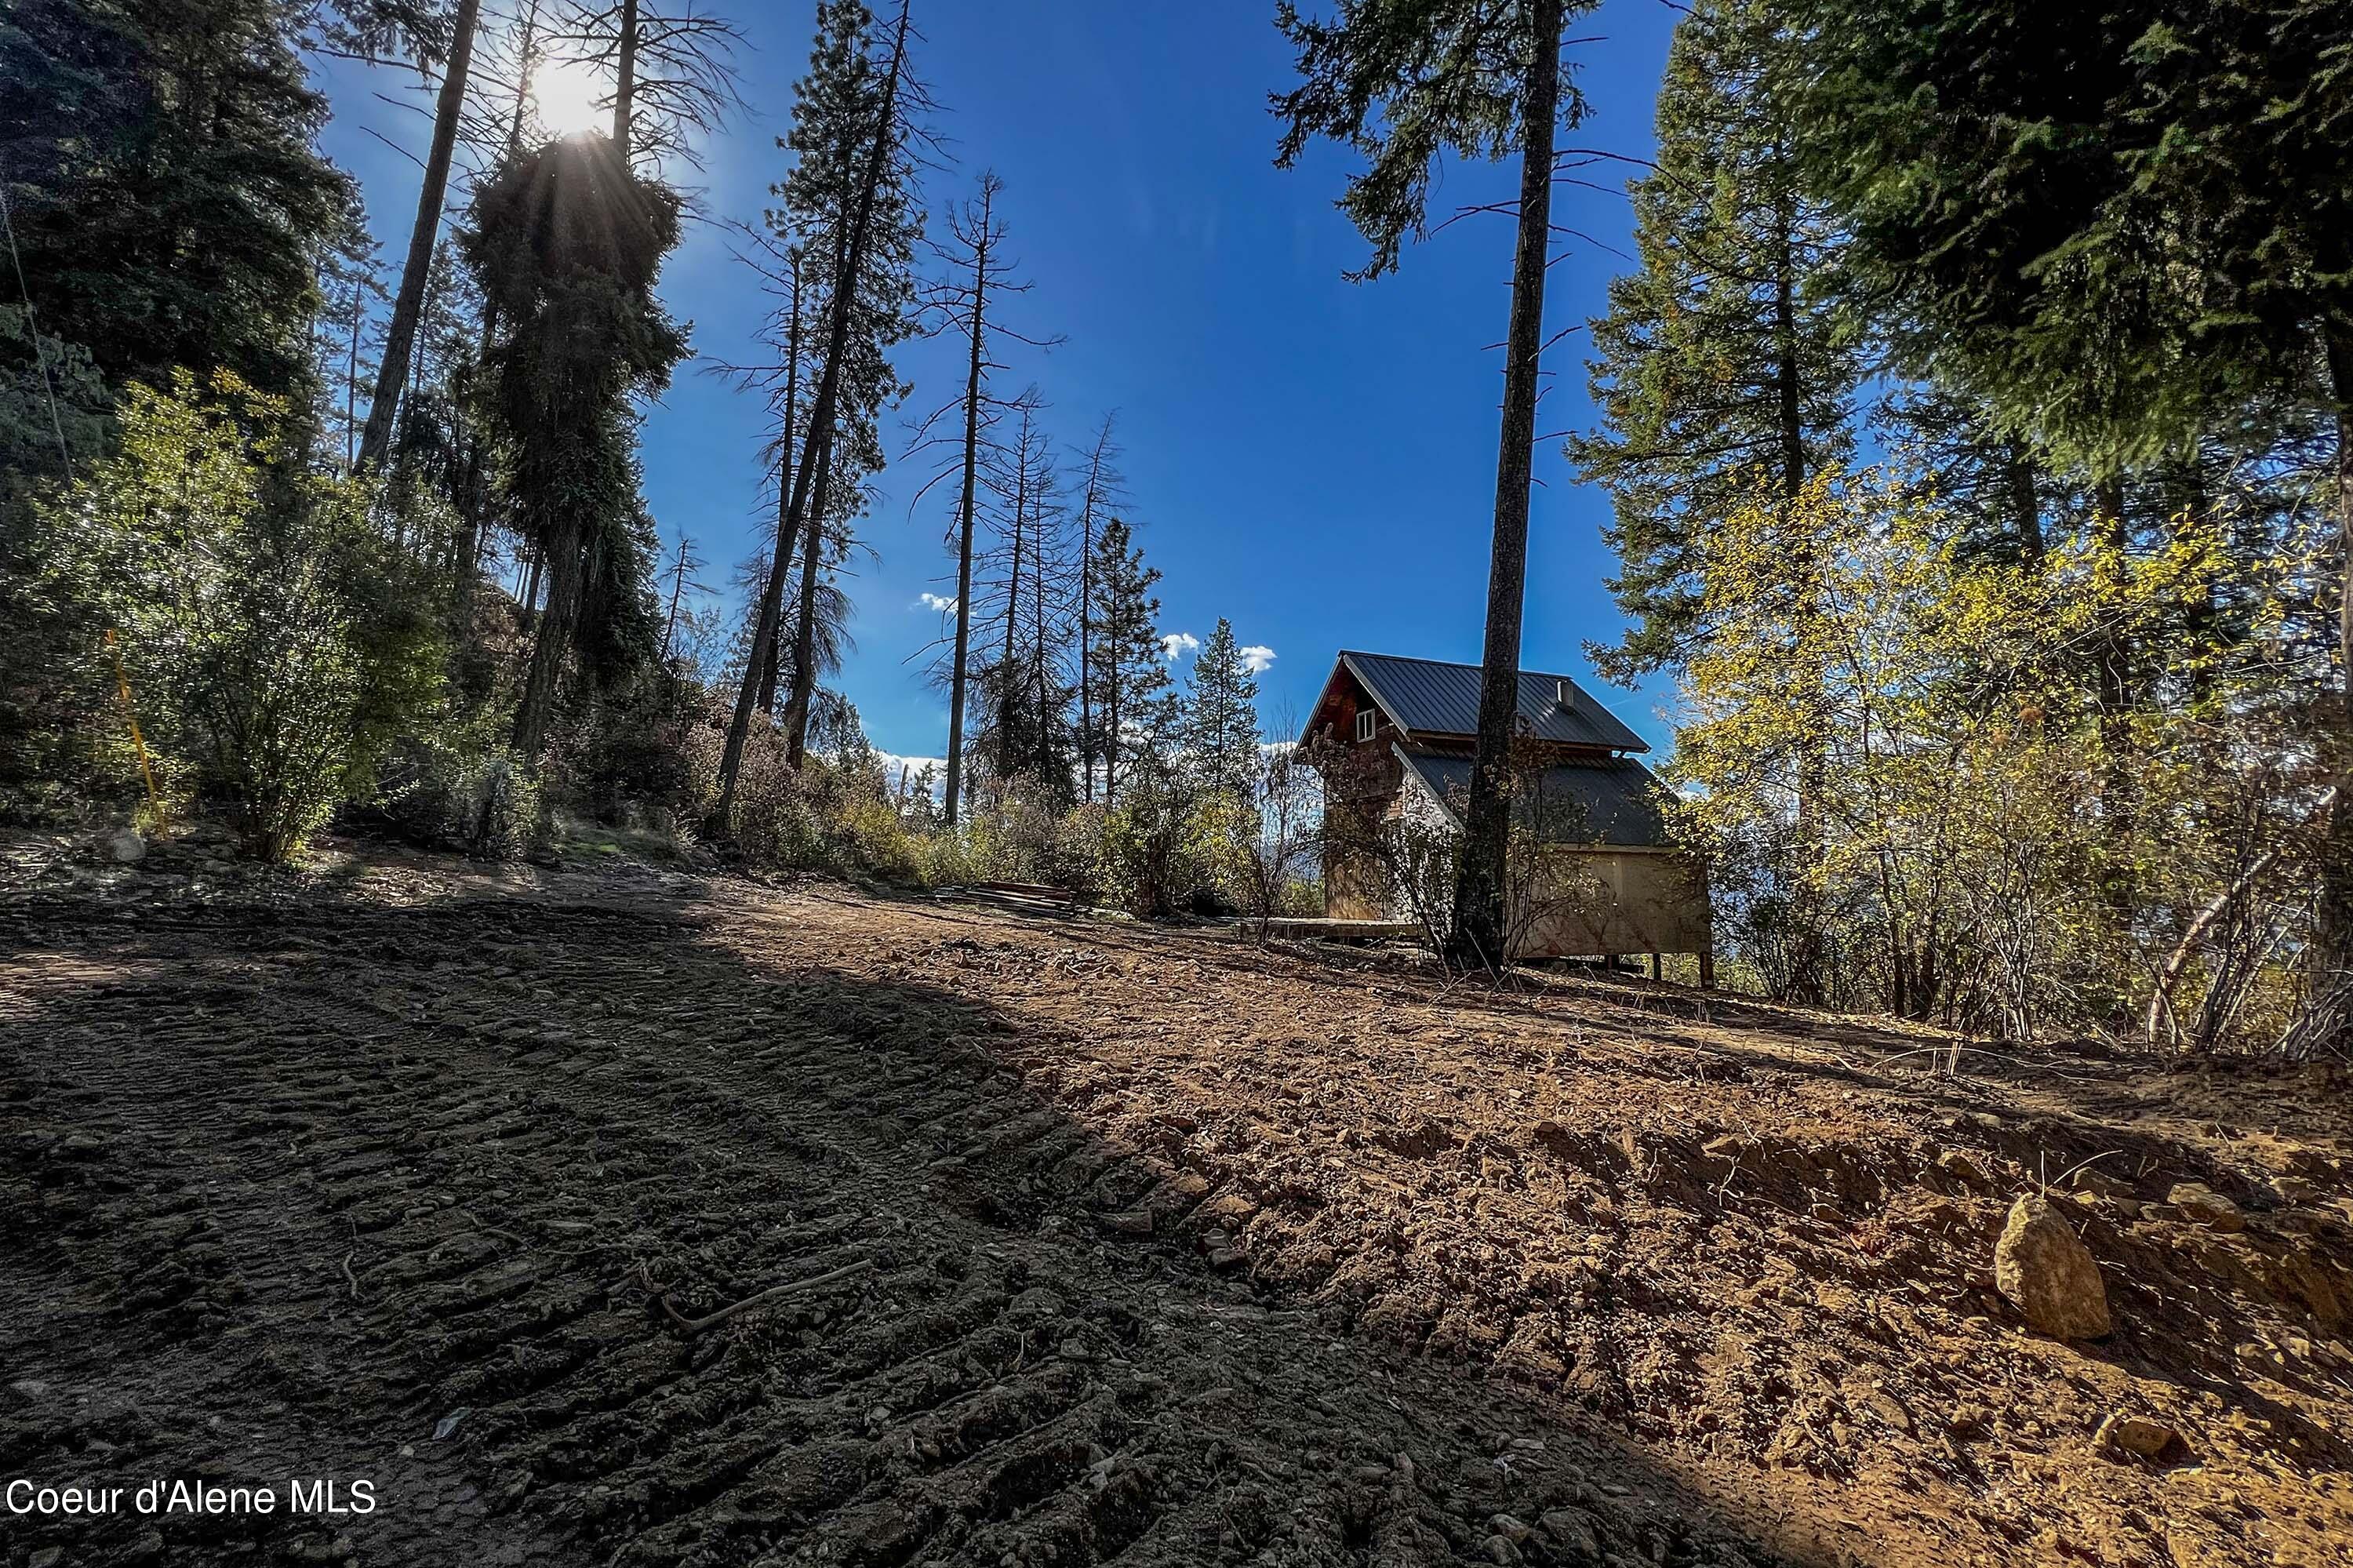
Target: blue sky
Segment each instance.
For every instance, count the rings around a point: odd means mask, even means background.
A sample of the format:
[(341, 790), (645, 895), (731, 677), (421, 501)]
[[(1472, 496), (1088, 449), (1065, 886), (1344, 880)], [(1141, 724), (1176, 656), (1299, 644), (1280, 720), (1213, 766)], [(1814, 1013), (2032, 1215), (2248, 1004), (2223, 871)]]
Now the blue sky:
[[(1066, 334), (1062, 347), (1016, 358), (1000, 388), (1037, 383), (1066, 442), (1082, 441), (1105, 411), (1117, 409), (1134, 521), (1148, 561), (1163, 569), (1164, 630), (1206, 637), (1219, 616), (1276, 657), (1260, 677), (1264, 715), (1305, 714), (1340, 647), (1474, 662), (1480, 655), (1512, 236), (1506, 218), (1472, 217), (1406, 252), (1400, 272), (1369, 284), (1345, 281), (1366, 246), (1335, 205), (1352, 159), (1328, 144), (1280, 172), (1267, 95), (1292, 81), (1292, 58), (1264, 5), (918, 0), (919, 60), (956, 165), (934, 175), (926, 196), (936, 211), (992, 166), (1008, 185), (1000, 205), (1032, 291), (1015, 307), (1027, 332)], [(858, 646), (840, 679), (876, 745), (904, 756), (944, 751), (946, 706), (909, 658), (939, 630), (921, 594), (945, 591), (947, 486), (908, 509), (927, 462), (887, 470), (863, 534), (875, 551), (852, 583)], [(643, 425), (646, 494), (667, 539), (691, 534), (721, 583), (761, 525), (761, 412), (753, 398), (687, 366)], [(1599, 536), (1608, 498), (1576, 483), (1555, 439), (1538, 446), (1523, 664), (1586, 676), (1585, 641), (1614, 640), (1621, 622), (1604, 584), (1615, 563)], [(698, 200), (711, 214), (756, 220), (786, 161), (776, 145), (809, 48), (812, 5), (714, 0), (746, 30), (741, 88), (753, 111), (706, 148)], [(414, 214), (418, 168), (368, 131), (421, 154), (427, 127), (397, 70), (333, 66), (328, 151), (361, 178), (371, 224), (395, 267)], [(1659, 0), (1606, 0), (1569, 54), (1592, 113), (1568, 140), (1639, 156), (1651, 150), (1652, 101), (1675, 13)], [(663, 274), (662, 293), (703, 356), (749, 359), (763, 298), (713, 228), (694, 228)], [(1555, 219), (1587, 233), (1551, 270), (1548, 331), (1596, 315), (1631, 245), (1620, 173), (1601, 169), (1609, 193), (1559, 187)], [(955, 344), (917, 341), (900, 351), (909, 418), (955, 395), (963, 369)], [(1590, 425), (1581, 330), (1553, 347), (1540, 430)], [(1446, 169), (1432, 214), (1514, 192), (1512, 165)], [(1621, 716), (1663, 751), (1665, 688), (1604, 693)]]

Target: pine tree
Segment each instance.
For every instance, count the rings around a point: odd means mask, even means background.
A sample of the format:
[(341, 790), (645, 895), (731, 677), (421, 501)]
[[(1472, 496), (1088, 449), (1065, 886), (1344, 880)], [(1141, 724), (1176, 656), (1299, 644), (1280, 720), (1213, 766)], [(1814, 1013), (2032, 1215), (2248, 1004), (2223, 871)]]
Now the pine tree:
[[(786, 493), (785, 517), (771, 570), (787, 571), (797, 547), (819, 550), (818, 531), (864, 494), (859, 478), (882, 466), (875, 418), (902, 392), (887, 360), (887, 349), (912, 331), (913, 252), (921, 232), (912, 194), (917, 135), (911, 118), (923, 101), (906, 69), (909, 15), (903, 3), (886, 53), (877, 60), (871, 15), (860, 0), (825, 0), (811, 62), (795, 105), (793, 129), (783, 142), (799, 159), (777, 191), (783, 202), (769, 222), (779, 236), (806, 247), (808, 285), (825, 326), (811, 344), (818, 366), (806, 425)], [(758, 690), (759, 672), (781, 627), (756, 626), (753, 657), (731, 721), (720, 768), (722, 818), (732, 809), (736, 776)], [(815, 662), (803, 660), (786, 718), (787, 740), (797, 758), (806, 743)]]
[(1092, 749), (1103, 762), (1103, 798), (1107, 805), (1117, 805), (1123, 782), (1136, 774), (1160, 771), (1172, 747), (1176, 719), (1171, 681), (1158, 630), (1159, 602), (1152, 591), (1162, 574), (1145, 565), (1126, 522), (1115, 516), (1106, 522), (1097, 538), (1087, 588), (1092, 596), (1096, 653), (1086, 672), (1092, 685), (1090, 709), (1096, 727)]
[(1450, 956), (1460, 966), (1493, 967), (1503, 957), (1510, 810), (1510, 762), (1516, 711), (1535, 413), (1545, 339), (1543, 317), (1557, 130), (1583, 119), (1584, 99), (1564, 78), (1560, 58), (1567, 18), (1591, 10), (1595, 0), (1342, 0), (1334, 21), (1311, 22), (1282, 0), (1277, 24), (1297, 48), (1302, 84), (1275, 102), (1288, 122), (1277, 163), (1289, 167), (1316, 134), (1330, 137), (1370, 156), (1370, 168), (1351, 180), (1340, 205), (1375, 247), (1361, 279), (1394, 269), (1405, 236), (1423, 233), (1434, 166), (1443, 153), (1492, 159), (1519, 154), (1520, 181), (1495, 489), (1475, 757), (1454, 892)]
[[(847, 295), (846, 333), (838, 344), (839, 392), (829, 425), (810, 433), (820, 440), (810, 514), (816, 522), (803, 533), (789, 699), (784, 720), (789, 765), (798, 768), (807, 748), (815, 682), (822, 662), (812, 654), (822, 567), (828, 556), (847, 557), (869, 494), (863, 481), (885, 464), (879, 417), (906, 393), (890, 364), (889, 350), (916, 331), (914, 252), (923, 236), (914, 187), (919, 135), (911, 118), (923, 101), (903, 60), (904, 16), (892, 53), (880, 58), (871, 14), (852, 0), (822, 11), (820, 48), (830, 69), (811, 71), (817, 95), (805, 120), (797, 103), (794, 132), (786, 141), (802, 158), (777, 190), (783, 229), (807, 239), (815, 298), (829, 302), (837, 293)], [(866, 225), (860, 234), (853, 215), (863, 211)]]
[(1259, 772), (1260, 722), (1256, 707), (1257, 682), (1226, 618), (1221, 618), (1196, 657), (1185, 703), (1184, 740), (1187, 763), (1202, 789), (1248, 800)]
[(1101, 655), (1093, 613), (1092, 578), (1098, 535), (1115, 507), (1126, 499), (1124, 478), (1116, 465), (1121, 450), (1114, 439), (1115, 414), (1106, 414), (1083, 458), (1084, 474), (1079, 484), (1078, 536), (1075, 542), (1080, 575), (1076, 591), (1079, 716), (1077, 732), (1083, 800), (1094, 800), (1097, 758), (1106, 755), (1098, 746), (1098, 729), (1092, 710), (1093, 665)]
[(1818, 288), (1836, 238), (1831, 224), (1803, 195), (1780, 83), (1790, 65), (1789, 43), (1766, 0), (1701, 0), (1677, 26), (1657, 104), (1657, 167), (1631, 185), (1641, 270), (1612, 281), (1609, 313), (1593, 323), (1592, 391), (1605, 425), (1567, 446), (1584, 478), (1610, 492), (1615, 518), (1605, 533), (1622, 564), (1613, 588), (1631, 624), (1621, 647), (1602, 658), (1605, 673), (1618, 676), (1675, 667), (1696, 635), (1701, 586), (1692, 576), (1693, 534), (1746, 502), (1762, 474), (1785, 496), (1796, 496), (1812, 473), (1840, 465), (1852, 449), (1851, 401), (1860, 367), (1838, 342), (1834, 302)]
[(1014, 264), (1004, 253), (1009, 229), (997, 209), (1004, 185), (992, 170), (982, 172), (975, 196), (948, 213), (948, 240), (934, 249), (948, 275), (927, 290), (923, 306), (941, 330), (962, 337), (967, 356), (962, 395), (928, 415), (919, 425), (913, 450), (945, 448), (952, 461), (919, 490), (955, 477), (955, 519), (948, 538), (956, 567), (947, 669), (950, 717), (943, 820), (951, 828), (958, 821), (964, 769), (965, 723), (972, 669), (971, 619), (964, 608), (972, 601), (981, 461), (1001, 413), (1013, 405), (990, 392), (989, 374), (1004, 367), (996, 356), (998, 344), (1008, 339), (1038, 348), (1051, 348), (1060, 340), (1029, 337), (1005, 324), (999, 315), (1005, 295), (1027, 293), (1031, 286), (1012, 277)]
[(593, 134), (558, 141), (504, 167), (477, 193), (462, 247), (501, 324), (486, 363), (509, 464), (501, 478), (519, 529), (543, 559), (549, 589), (513, 733), (516, 750), (535, 760), (563, 672), (576, 651), (592, 670), (605, 669), (638, 632), (649, 659), (656, 642), (649, 593), (656, 545), (638, 497), (632, 398), (660, 389), (686, 344), (650, 292), (662, 260), (677, 239), (679, 203), (673, 193), (623, 170), (610, 142)]
[[(1630, 623), (1622, 646), (1599, 661), (1611, 675), (1681, 667), (1711, 633), (1696, 536), (1752, 498), (1760, 482), (1792, 505), (1815, 474), (1840, 465), (1852, 448), (1851, 399), (1860, 369), (1840, 343), (1832, 304), (1818, 286), (1837, 237), (1801, 189), (1785, 91), (1793, 55), (1778, 8), (1762, 0), (1700, 0), (1678, 25), (1658, 103), (1658, 164), (1632, 186), (1641, 270), (1612, 283), (1610, 313), (1594, 323), (1593, 392), (1608, 423), (1568, 447), (1586, 477), (1611, 492), (1615, 518), (1606, 533), (1622, 565), (1612, 586)], [(1789, 868), (1797, 996), (1820, 1000), (1821, 916), (1811, 889), (1821, 860), (1820, 755), (1798, 726), (1793, 754), (1765, 760), (1788, 771), (1798, 863)], [(1802, 623), (1816, 611), (1816, 565), (1800, 546), (1784, 560), (1791, 644), (1811, 646)]]
[[(0, 23), (0, 176), (7, 180), (11, 228), (41, 332), (83, 349), (108, 383), (168, 386), (174, 367), (229, 370), (252, 386), (303, 402), (310, 397), (318, 259), (342, 242), (357, 199), (349, 183), (314, 147), (328, 105), (307, 83), (294, 39), (307, 8), (278, 0), (219, 0), (199, 6), (145, 0), (98, 7), (72, 0), (15, 0)], [(5, 298), (16, 304), (14, 270)]]
[(2353, 183), (2346, 178), (2348, 16), (2337, 0), (2187, 8), (2142, 0), (2090, 9), (2000, 3), (1925, 8), (1910, 0), (1808, 0), (1800, 25), (1810, 52), (1799, 127), (1810, 169), (1852, 233), (1849, 272), (1888, 319), (1901, 323), (1904, 368), (1935, 372), (1993, 402), (2009, 423), (2098, 480), (2179, 461), (2206, 435), (2255, 409), (2314, 409), (2334, 421), (2336, 668), (2312, 701), (2315, 748), (2331, 782), (2318, 916), (2312, 943), (2314, 998), (2299, 1042), (2353, 1035)]

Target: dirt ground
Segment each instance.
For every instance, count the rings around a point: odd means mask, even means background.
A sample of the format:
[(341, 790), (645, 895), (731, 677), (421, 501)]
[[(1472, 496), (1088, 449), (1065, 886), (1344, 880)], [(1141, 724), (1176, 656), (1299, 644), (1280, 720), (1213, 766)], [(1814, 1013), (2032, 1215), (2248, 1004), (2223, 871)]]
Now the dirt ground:
[[(311, 874), (238, 874), (191, 846), (103, 870), (23, 840), (0, 855), (0, 1479), (132, 1488), (151, 1478), (278, 1488), (279, 1512), (0, 1518), (6, 1568), (119, 1563), (1133, 1564), (2316, 1564), (2353, 1561), (2353, 1086), (2334, 1072), (2164, 1073), (2141, 1063), (1970, 1052), (1940, 1078), (1936, 1040), (1630, 983), (1547, 978), (1510, 994), (1442, 985), (1403, 958), (1326, 948), (1262, 953), (1224, 938), (624, 866), (492, 874), (445, 861), (341, 853)], [(2045, 1182), (2100, 1260), (2117, 1330), (2097, 1345), (2041, 1339), (1992, 1290), (1992, 1246), (2010, 1199)], [(371, 1483), (372, 1514), (285, 1511), (294, 1478)], [(2156, 1460), (2094, 1441), (2109, 1415), (2147, 1416), (2180, 1435)], [(2220, 1230), (2164, 1201), (2186, 1179), (2237, 1200), (2245, 1228)]]

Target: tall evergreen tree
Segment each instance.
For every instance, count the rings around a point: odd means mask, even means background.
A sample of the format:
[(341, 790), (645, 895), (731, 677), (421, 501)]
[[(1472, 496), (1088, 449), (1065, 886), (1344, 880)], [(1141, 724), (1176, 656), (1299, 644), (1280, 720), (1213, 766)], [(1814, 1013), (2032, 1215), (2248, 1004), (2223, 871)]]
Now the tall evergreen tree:
[(328, 105), (308, 84), (294, 42), (306, 8), (282, 0), (220, 0), (202, 6), (151, 0), (97, 6), (76, 0), (16, 0), (0, 21), (0, 164), (24, 277), (43, 333), (83, 348), (107, 381), (168, 386), (172, 368), (229, 369), (250, 385), (304, 401), (309, 394), (318, 258), (339, 242), (357, 201), (347, 181), (315, 148)]
[[(1657, 104), (1657, 165), (1632, 185), (1640, 270), (1612, 282), (1610, 313), (1594, 323), (1593, 392), (1607, 424), (1568, 447), (1586, 477), (1611, 492), (1615, 518), (1606, 532), (1622, 564), (1613, 587), (1630, 624), (1622, 647), (1599, 661), (1610, 674), (1678, 668), (1710, 630), (1704, 606), (1721, 603), (1699, 578), (1695, 535), (1747, 502), (1761, 482), (1790, 505), (1817, 471), (1841, 464), (1852, 447), (1851, 403), (1860, 367), (1841, 344), (1832, 303), (1820, 286), (1836, 238), (1829, 221), (1802, 193), (1786, 91), (1793, 58), (1780, 8), (1763, 0), (1699, 0), (1678, 24)], [(1821, 916), (1812, 893), (1824, 843), (1819, 815), (1822, 757), (1800, 726), (1786, 768), (1798, 864), (1790, 868), (1794, 988), (1800, 1000), (1820, 1001)], [(1792, 646), (1812, 646), (1803, 624), (1816, 609), (1816, 566), (1800, 548), (1785, 560)]]
[(1088, 664), (1087, 678), (1092, 683), (1089, 708), (1096, 729), (1092, 750), (1103, 763), (1103, 801), (1115, 806), (1124, 782), (1135, 772), (1158, 769), (1173, 742), (1175, 717), (1171, 681), (1158, 630), (1159, 602), (1152, 591), (1162, 574), (1145, 565), (1126, 522), (1115, 516), (1106, 521), (1096, 539), (1087, 588), (1092, 597), (1096, 656)]
[(1375, 247), (1360, 279), (1393, 270), (1405, 237), (1422, 233), (1435, 164), (1443, 153), (1491, 159), (1519, 154), (1520, 180), (1494, 503), (1476, 751), (1454, 893), (1451, 953), (1457, 963), (1490, 967), (1502, 959), (1511, 801), (1509, 768), (1517, 697), (1535, 421), (1544, 344), (1543, 313), (1557, 129), (1582, 121), (1585, 101), (1564, 77), (1560, 58), (1567, 18), (1593, 9), (1593, 0), (1341, 0), (1334, 21), (1310, 21), (1282, 0), (1277, 24), (1297, 48), (1302, 84), (1274, 102), (1288, 122), (1278, 163), (1288, 167), (1316, 134), (1344, 142), (1370, 157), (1370, 167), (1351, 181), (1340, 204)]
[[(809, 74), (802, 82), (792, 131), (784, 143), (799, 159), (779, 191), (784, 207), (769, 219), (779, 234), (805, 242), (811, 268), (823, 267), (824, 276), (811, 281), (822, 302), (823, 335), (811, 343), (818, 366), (800, 449), (792, 468), (772, 571), (788, 571), (797, 546), (810, 547), (833, 500), (811, 507), (821, 479), (830, 486), (836, 462), (844, 470), (839, 493), (857, 495), (856, 477), (881, 466), (881, 456), (872, 420), (901, 392), (887, 361), (887, 348), (912, 330), (913, 249), (920, 232), (911, 194), (918, 136), (912, 117), (922, 100), (905, 69), (910, 18), (904, 1), (881, 59), (874, 58), (873, 18), (860, 0), (825, 0)], [(752, 659), (732, 717), (721, 760), (719, 815), (728, 814), (758, 689), (758, 674), (781, 628), (770, 622), (755, 627)], [(788, 729), (804, 736), (810, 709), (806, 692), (797, 685)]]
[(1259, 771), (1260, 723), (1256, 706), (1258, 685), (1227, 619), (1221, 617), (1195, 658), (1186, 697), (1183, 735), (1187, 764), (1203, 789), (1248, 800)]
[(654, 543), (638, 498), (632, 398), (661, 388), (686, 344), (651, 294), (660, 263), (678, 238), (678, 201), (667, 189), (629, 175), (609, 141), (591, 134), (558, 141), (504, 167), (477, 193), (463, 246), (501, 325), (487, 362), (510, 461), (503, 481), (520, 528), (544, 561), (549, 588), (513, 735), (517, 751), (535, 759), (564, 669), (576, 651), (603, 664), (624, 644), (619, 630), (640, 620), (647, 656), (654, 643), (649, 589)]
[[(821, 565), (828, 549), (846, 555), (868, 495), (863, 480), (884, 466), (879, 416), (906, 393), (890, 364), (890, 350), (916, 331), (914, 254), (923, 234), (915, 194), (917, 136), (910, 115), (921, 98), (905, 74), (903, 16), (892, 51), (880, 57), (872, 16), (860, 3), (836, 5), (834, 56), (849, 68), (819, 79), (831, 94), (815, 103), (801, 161), (778, 189), (787, 227), (812, 238), (808, 257), (822, 263), (813, 281), (820, 302), (844, 297), (846, 333), (828, 351), (839, 391), (827, 429), (811, 431), (821, 440), (810, 524), (804, 530), (791, 694), (785, 719), (788, 760), (797, 768), (806, 753), (818, 662), (811, 653)], [(861, 234), (851, 218), (860, 211), (866, 219)], [(874, 169), (871, 185), (860, 184), (865, 166)]]
[(1831, 223), (1801, 192), (1782, 85), (1791, 63), (1788, 41), (1767, 0), (1700, 0), (1677, 25), (1657, 103), (1657, 164), (1631, 185), (1639, 269), (1609, 285), (1610, 312), (1593, 323), (1592, 392), (1604, 425), (1567, 446), (1584, 478), (1610, 492), (1614, 518), (1604, 533), (1622, 563), (1613, 588), (1630, 624), (1622, 647), (1602, 659), (1613, 676), (1672, 668), (1696, 632), (1700, 586), (1692, 577), (1692, 535), (1747, 500), (1762, 475), (1784, 497), (1797, 495), (1813, 472), (1840, 464), (1852, 449), (1851, 404), (1860, 366), (1840, 344), (1834, 301), (1820, 288), (1836, 240)]
[(2186, 7), (2148, 0), (2115, 0), (2088, 9), (2001, 2), (1956, 6), (1931, 0), (1806, 0), (1797, 22), (1810, 52), (1799, 127), (1810, 169), (1852, 233), (1850, 272), (1889, 318), (1906, 324), (1907, 369), (1932, 368), (1994, 403), (2010, 426), (2107, 483), (2118, 473), (2176, 461), (2250, 404), (2302, 404), (2334, 419), (2336, 666), (2329, 692), (2314, 694), (2312, 729), (2327, 777), (2327, 853), (2314, 943), (2315, 1035), (2353, 1034), (2353, 184), (2343, 133), (2353, 107), (2353, 15), (2334, 0)]
[(1094, 683), (1092, 670), (1100, 654), (1093, 612), (1092, 579), (1098, 535), (1116, 506), (1125, 500), (1124, 477), (1116, 466), (1121, 450), (1114, 439), (1115, 414), (1105, 415), (1091, 445), (1082, 454), (1083, 476), (1079, 484), (1078, 536), (1075, 542), (1080, 574), (1076, 593), (1077, 689), (1080, 707), (1077, 731), (1082, 799), (1092, 801), (1095, 795), (1098, 729), (1092, 711)]

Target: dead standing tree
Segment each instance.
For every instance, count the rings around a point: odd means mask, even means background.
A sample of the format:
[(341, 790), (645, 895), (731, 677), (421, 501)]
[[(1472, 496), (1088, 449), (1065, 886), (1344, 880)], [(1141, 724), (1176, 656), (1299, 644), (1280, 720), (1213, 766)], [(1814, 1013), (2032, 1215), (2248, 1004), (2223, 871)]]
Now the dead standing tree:
[(743, 41), (740, 30), (725, 17), (699, 10), (691, 3), (673, 8), (638, 0), (616, 0), (611, 5), (573, 4), (563, 15), (556, 38), (572, 58), (613, 73), (611, 139), (631, 163), (644, 156), (674, 157), (699, 167), (696, 140), (719, 129), (742, 104), (734, 81), (733, 55)]
[(981, 514), (993, 537), (976, 563), (987, 572), (976, 587), (969, 619), (997, 645), (976, 676), (984, 719), (979, 750), (989, 774), (999, 783), (1029, 773), (1057, 801), (1068, 795), (1067, 692), (1057, 668), (1070, 622), (1067, 601), (1074, 574), (1067, 555), (1067, 512), (1060, 499), (1051, 445), (1039, 418), (1046, 405), (1033, 387), (1009, 405), (1016, 427), (1011, 440), (990, 451), (984, 476), (988, 501)]
[[(878, 201), (896, 153), (902, 150), (907, 132), (900, 94), (910, 28), (908, 5), (902, 0), (878, 108), (865, 133), (866, 147), (841, 249), (840, 277), (856, 280), (863, 265)], [(778, 537), (777, 558), (786, 560), (809, 520), (812, 475), (823, 464), (840, 398), (844, 359), (852, 324), (857, 291), (854, 285), (831, 290), (821, 367), (799, 458), (787, 493), (786, 523)], [(768, 652), (755, 634), (755, 644), (727, 734), (720, 771), (720, 799), (715, 815), (723, 828), (732, 816), (737, 779), (757, 688), (758, 668)]]
[(960, 460), (941, 469), (915, 493), (916, 503), (936, 483), (960, 471), (961, 483), (951, 545), (957, 563), (955, 596), (947, 608), (953, 648), (948, 678), (950, 710), (943, 821), (954, 828), (959, 814), (969, 673), (977, 489), (985, 440), (1009, 402), (992, 397), (987, 389), (988, 374), (1006, 367), (993, 353), (993, 344), (1007, 339), (1038, 349), (1051, 349), (1061, 338), (1031, 339), (990, 316), (990, 306), (1004, 295), (1028, 293), (1030, 283), (1013, 281), (1002, 249), (1009, 232), (996, 206), (1004, 183), (991, 171), (983, 171), (976, 196), (948, 212), (949, 242), (934, 248), (947, 274), (927, 292), (923, 304), (940, 332), (961, 333), (967, 344), (967, 375), (961, 397), (935, 410), (918, 425), (911, 452), (945, 445), (955, 439), (938, 432), (949, 415), (961, 414)]
[[(370, 409), (360, 445), (358, 462), (362, 469), (375, 468), (384, 461), (391, 445), (400, 395), (408, 379), (409, 364), (438, 240), (451, 164), (464, 113), (480, 0), (458, 0), (451, 16), (428, 151), (412, 233), (378, 368)], [(420, 41), (417, 47), (420, 67), (433, 61), (435, 48)]]

